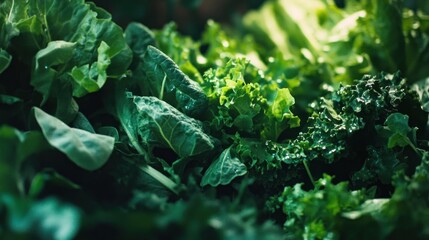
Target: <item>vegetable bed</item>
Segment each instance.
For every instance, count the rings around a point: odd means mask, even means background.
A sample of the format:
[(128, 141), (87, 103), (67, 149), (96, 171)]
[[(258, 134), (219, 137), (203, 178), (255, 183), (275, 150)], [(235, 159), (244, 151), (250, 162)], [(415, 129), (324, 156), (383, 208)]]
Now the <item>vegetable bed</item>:
[(320, 0), (268, 0), (259, 9), (249, 10), (228, 26), (209, 20), (203, 32), (193, 38), (179, 32), (174, 21), (159, 29), (151, 29), (135, 21), (122, 28), (114, 22), (110, 13), (90, 2), (78, 0), (5, 0), (0, 3), (0, 239), (7, 239), (343, 239), (429, 239), (429, 2), (421, 0), (352, 0), (342, 1)]

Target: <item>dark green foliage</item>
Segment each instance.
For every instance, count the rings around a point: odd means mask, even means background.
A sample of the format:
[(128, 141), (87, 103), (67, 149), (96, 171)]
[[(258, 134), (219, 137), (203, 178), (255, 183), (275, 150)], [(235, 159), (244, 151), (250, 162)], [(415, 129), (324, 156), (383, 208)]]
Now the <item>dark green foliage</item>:
[[(297, 150), (303, 153), (299, 155), (293, 154), (289, 157), (297, 157), (295, 161), (299, 162), (311, 160), (318, 158), (330, 163), (353, 150), (349, 140), (359, 132), (363, 130), (372, 131), (377, 123), (382, 123), (389, 113), (396, 112), (401, 103), (405, 102), (405, 97), (410, 97), (403, 78), (398, 73), (393, 75), (386, 74), (382, 74), (375, 76), (366, 76), (352, 85), (346, 86), (341, 86), (337, 90), (313, 104), (314, 110), (307, 123), (307, 131), (301, 133), (296, 140), (292, 141), (289, 147), (294, 154)], [(365, 145), (371, 144), (371, 139), (361, 139), (360, 145)]]
[[(0, 239), (314, 239), (427, 239), (429, 235), (429, 156), (427, 67), (427, 11), (406, 10), (401, 1), (347, 1), (341, 10), (331, 1), (309, 0), (270, 0), (259, 10), (246, 14), (241, 24), (228, 28), (210, 20), (198, 39), (180, 35), (174, 22), (159, 30), (152, 30), (139, 23), (130, 23), (124, 31), (112, 21), (109, 12), (82, 0), (5, 0), (0, 3)], [(200, 1), (186, 1), (190, 8)]]

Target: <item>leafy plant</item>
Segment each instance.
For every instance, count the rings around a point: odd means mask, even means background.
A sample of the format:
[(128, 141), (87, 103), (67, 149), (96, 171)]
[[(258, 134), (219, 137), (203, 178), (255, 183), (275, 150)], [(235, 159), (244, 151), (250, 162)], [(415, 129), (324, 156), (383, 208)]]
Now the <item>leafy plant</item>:
[(267, 1), (260, 9), (245, 14), (242, 20), (229, 27), (210, 20), (198, 39), (180, 34), (175, 23), (166, 24), (162, 29), (150, 29), (141, 23), (133, 22), (123, 29), (114, 23), (109, 12), (82, 0), (7, 0), (0, 3), (0, 239), (139, 239), (143, 236), (148, 239), (383, 239), (403, 238), (424, 239), (429, 238), (428, 215), (429, 173), (427, 59), (427, 7), (400, 1), (344, 1), (342, 8), (333, 1)]

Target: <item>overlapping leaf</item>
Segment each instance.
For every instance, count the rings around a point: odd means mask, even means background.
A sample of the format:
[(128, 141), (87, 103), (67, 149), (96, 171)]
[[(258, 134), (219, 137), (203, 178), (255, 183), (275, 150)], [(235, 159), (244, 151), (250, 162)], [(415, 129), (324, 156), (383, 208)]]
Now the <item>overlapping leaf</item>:
[(49, 144), (65, 154), (72, 161), (81, 168), (88, 170), (96, 170), (105, 164), (109, 158), (114, 148), (114, 137), (91, 133), (81, 129), (71, 128), (56, 118), (46, 113), (42, 110), (38, 108), (34, 108), (35, 117), (43, 133)]
[(137, 117), (138, 121), (138, 133), (144, 144), (155, 146), (157, 145), (169, 148), (175, 152), (181, 157), (187, 157), (196, 155), (210, 150), (214, 148), (214, 143), (210, 136), (205, 133), (200, 122), (185, 115), (167, 103), (154, 97), (134, 97), (133, 101), (137, 110), (138, 115), (133, 117)]

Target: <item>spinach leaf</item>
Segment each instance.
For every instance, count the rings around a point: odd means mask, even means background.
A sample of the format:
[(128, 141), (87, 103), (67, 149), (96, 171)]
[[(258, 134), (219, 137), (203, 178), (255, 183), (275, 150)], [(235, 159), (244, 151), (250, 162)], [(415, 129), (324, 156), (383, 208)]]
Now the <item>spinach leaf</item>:
[(212, 150), (214, 147), (214, 143), (210, 136), (205, 133), (200, 122), (185, 115), (167, 103), (154, 97), (138, 97), (136, 96), (132, 99), (139, 115), (131, 117), (138, 118), (138, 133), (142, 140), (142, 143), (146, 144), (149, 149), (155, 146), (160, 146), (170, 148), (181, 157), (188, 157)]
[[(114, 98), (109, 99), (106, 104), (110, 113), (118, 119), (122, 128), (125, 132), (129, 142), (135, 149), (144, 161), (149, 162), (151, 159), (147, 148), (143, 148), (148, 144), (141, 141), (139, 129), (140, 125), (140, 121), (138, 109), (133, 101), (134, 95), (130, 92), (126, 91), (125, 86), (126, 88), (128, 82), (124, 80), (125, 81), (120, 82), (115, 85), (113, 94)], [(147, 164), (140, 164), (138, 168), (152, 177), (157, 180), (171, 191), (177, 194), (177, 184), (154, 168)], [(125, 142), (127, 140), (121, 140)]]
[(91, 133), (83, 130), (69, 127), (58, 119), (46, 113), (42, 110), (36, 107), (35, 106), (34, 111), (36, 120), (49, 144), (65, 154), (72, 161), (77, 165), (82, 168), (90, 171), (95, 170), (103, 166), (109, 158), (114, 148), (114, 137)]
[(245, 175), (247, 173), (247, 169), (245, 165), (236, 157), (231, 157), (231, 148), (229, 147), (223, 151), (219, 157), (214, 161), (206, 171), (201, 181), (201, 186), (210, 185), (214, 187), (221, 185), (226, 185), (230, 183), (234, 178)]
[(206, 109), (208, 105), (208, 99), (199, 85), (182, 72), (178, 66), (167, 56), (164, 53), (152, 46), (148, 46), (147, 50), (144, 56), (144, 61), (141, 67), (143, 68), (146, 73), (146, 80), (152, 94), (167, 102), (189, 116), (194, 117), (199, 117)]

